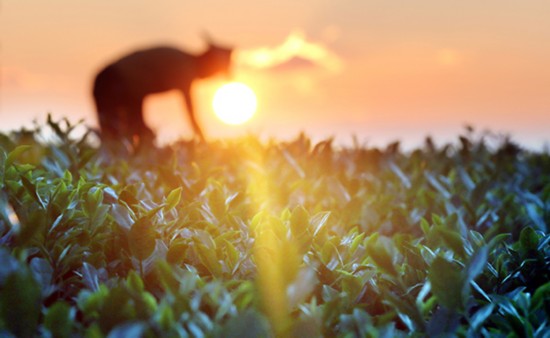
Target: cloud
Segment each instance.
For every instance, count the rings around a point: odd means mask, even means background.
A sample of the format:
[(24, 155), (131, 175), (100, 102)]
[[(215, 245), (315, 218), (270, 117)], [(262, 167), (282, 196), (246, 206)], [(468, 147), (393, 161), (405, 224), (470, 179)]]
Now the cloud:
[(274, 47), (263, 47), (250, 49), (246, 49), (237, 51), (236, 62), (241, 65), (252, 68), (263, 69), (294, 70), (309, 67), (319, 67), (332, 72), (339, 72), (343, 66), (343, 62), (337, 55), (322, 44), (317, 42), (308, 41), (304, 33), (299, 30), (292, 31), (283, 43)]
[(269, 69), (273, 71), (291, 71), (301, 69), (313, 68), (317, 66), (317, 64), (310, 60), (299, 56), (296, 56), (283, 62), (270, 67)]

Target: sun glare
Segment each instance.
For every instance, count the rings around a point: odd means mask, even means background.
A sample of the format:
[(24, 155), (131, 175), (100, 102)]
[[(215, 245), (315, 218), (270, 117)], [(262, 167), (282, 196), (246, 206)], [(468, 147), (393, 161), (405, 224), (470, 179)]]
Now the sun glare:
[(249, 120), (254, 114), (257, 107), (257, 99), (252, 89), (243, 83), (233, 82), (224, 85), (217, 90), (213, 99), (213, 109), (219, 119), (225, 123), (234, 125), (241, 124)]

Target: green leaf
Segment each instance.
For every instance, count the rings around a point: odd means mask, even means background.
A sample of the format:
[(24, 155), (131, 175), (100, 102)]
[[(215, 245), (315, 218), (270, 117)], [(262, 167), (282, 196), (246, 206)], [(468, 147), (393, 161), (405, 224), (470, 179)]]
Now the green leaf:
[(428, 278), (432, 286), (432, 290), (441, 305), (443, 305), (448, 308), (459, 311), (463, 309), (464, 304), (463, 295), (463, 291), (465, 287), (465, 281), (461, 269), (456, 265), (439, 256), (437, 256), (432, 263), (428, 272)]
[(337, 256), (337, 249), (333, 243), (329, 241), (325, 241), (323, 245), (318, 252), (321, 259), (321, 262), (326, 265), (331, 265), (331, 261)]
[(355, 236), (349, 248), (349, 252), (353, 254), (357, 249), (360, 244), (361, 243), (362, 243), (365, 236), (365, 233), (361, 233), (361, 234)]
[(172, 243), (171, 243), (167, 253), (166, 258), (167, 262), (171, 263), (172, 264), (180, 264), (185, 258), (185, 254), (189, 245), (183, 241), (176, 241)]
[(72, 317), (70, 305), (63, 301), (58, 301), (49, 308), (46, 313), (44, 320), (44, 325), (51, 333), (55, 337), (70, 337), (71, 335), (73, 319)]
[(125, 205), (118, 204), (114, 204), (110, 206), (110, 214), (114, 219), (118, 225), (122, 227), (123, 229), (130, 230), (134, 222), (132, 218), (131, 210)]
[(23, 247), (30, 244), (35, 240), (39, 240), (44, 232), (45, 227), (48, 220), (44, 215), (43, 212), (35, 211), (36, 212), (31, 212), (26, 215), (27, 219), (25, 220), (20, 218), (21, 222), (21, 227), (20, 232), (16, 235), (17, 245)]
[(546, 303), (547, 308), (547, 315), (549, 314), (548, 309), (550, 309), (550, 282), (548, 282), (537, 288), (531, 300), (531, 306), (530, 304), (531, 311), (536, 311)]
[(399, 314), (401, 319), (406, 319), (410, 324), (414, 323), (414, 327), (411, 326), (410, 329), (415, 329), (422, 331), (426, 328), (420, 312), (418, 308), (409, 302), (407, 298), (400, 297), (396, 295), (390, 291), (384, 291), (384, 301), (391, 304), (397, 308)]
[(199, 242), (195, 242), (195, 246), (194, 247), (197, 254), (201, 262), (208, 270), (213, 276), (221, 276), (222, 270), (221, 265), (219, 261), (215, 251)]
[(462, 237), (458, 233), (443, 226), (435, 226), (436, 233), (443, 242), (456, 254), (462, 258), (466, 258), (466, 253), (464, 247), (464, 243)]
[(95, 213), (99, 205), (102, 203), (103, 199), (103, 190), (96, 187), (92, 187), (88, 192), (86, 197), (85, 210), (88, 214), (88, 215), (93, 216)]
[(425, 177), (428, 181), (431, 186), (435, 188), (435, 190), (441, 194), (442, 198), (446, 199), (446, 200), (450, 199), (451, 195), (451, 193), (444, 187), (443, 186), (435, 176), (430, 173), (426, 171), (424, 174)]
[(109, 291), (108, 295), (104, 298), (104, 303), (100, 311), (98, 321), (103, 331), (104, 332), (108, 332), (117, 326), (123, 325), (136, 319), (136, 307), (135, 303), (132, 299), (130, 292), (124, 286), (116, 286)]
[(227, 260), (229, 261), (231, 268), (237, 267), (236, 266), (240, 259), (240, 253), (230, 241), (226, 240), (224, 240), (224, 247), (226, 251), (227, 255)]
[(477, 330), (483, 323), (492, 313), (494, 309), (495, 305), (493, 304), (488, 304), (476, 311), (469, 321), (471, 326), (473, 330)]
[(19, 145), (13, 150), (9, 153), (6, 159), (4, 164), (6, 168), (11, 165), (12, 165), (18, 156), (30, 149), (31, 149), (31, 145)]
[(149, 257), (154, 252), (156, 241), (157, 234), (154, 228), (152, 223), (148, 219), (144, 217), (135, 222), (132, 226), (129, 232), (128, 237), (129, 245), (132, 255), (141, 261), (142, 261)]
[(9, 275), (14, 273), (20, 269), (20, 265), (17, 259), (11, 255), (9, 251), (4, 247), (0, 247), (0, 261), (3, 264), (0, 264), (0, 286), (2, 286)]
[(37, 189), (34, 183), (31, 182), (27, 177), (23, 176), (21, 176), (21, 180), (23, 185), (30, 195), (38, 204), (42, 209), (46, 209), (46, 205), (38, 193)]
[(420, 222), (420, 226), (424, 235), (428, 235), (428, 234), (430, 231), (430, 226), (428, 222), (425, 218), (421, 218)]
[(143, 281), (137, 273), (133, 270), (131, 270), (128, 275), (126, 279), (126, 283), (129, 289), (134, 291), (135, 292), (140, 293), (144, 291), (144, 283)]
[(541, 214), (542, 214), (542, 210), (540, 211), (539, 212), (540, 208), (538, 208), (535, 204), (531, 203), (528, 203), (524, 205), (524, 207), (528, 216), (529, 216), (535, 226), (541, 231), (547, 231), (547, 227), (543, 218)]
[(251, 309), (248, 309), (237, 316), (229, 319), (220, 330), (220, 336), (228, 338), (266, 337), (273, 336), (269, 330), (269, 326), (266, 318), (256, 311)]
[(174, 314), (172, 308), (166, 304), (163, 304), (159, 310), (158, 317), (157, 321), (162, 329), (166, 331), (170, 330), (170, 329), (174, 324)]
[(97, 323), (92, 323), (85, 331), (85, 337), (88, 338), (104, 338), (104, 335), (101, 331), (101, 329)]
[(161, 260), (156, 263), (155, 268), (155, 274), (160, 282), (165, 292), (169, 294), (174, 294), (178, 289), (180, 283), (174, 275), (174, 271), (166, 261)]
[(225, 197), (223, 192), (221, 188), (217, 187), (211, 191), (208, 196), (208, 204), (214, 216), (218, 218), (220, 218), (225, 214), (226, 210)]
[(143, 217), (145, 219), (151, 220), (158, 212), (164, 208), (164, 205), (160, 205), (160, 206), (155, 207), (147, 211)]
[(296, 237), (308, 230), (309, 226), (309, 214), (304, 207), (300, 205), (294, 208), (291, 215), (290, 222), (290, 228), (292, 232)]
[(522, 250), (526, 251), (537, 250), (538, 245), (539, 241), (539, 236), (535, 231), (535, 230), (530, 227), (526, 227), (521, 231), (519, 240)]
[(403, 185), (406, 189), (410, 189), (412, 185), (410, 180), (407, 176), (395, 163), (391, 162), (389, 162), (389, 166), (391, 171), (398, 177)]
[(485, 267), (487, 263), (488, 255), (488, 250), (487, 246), (483, 246), (476, 251), (471, 257), (468, 263), (466, 270), (466, 275), (465, 277), (467, 281), (473, 280), (482, 272)]
[(166, 205), (164, 208), (165, 212), (171, 210), (177, 206), (180, 201), (182, 192), (182, 188), (180, 187), (171, 191), (166, 199)]
[(368, 254), (377, 267), (387, 274), (397, 278), (398, 273), (394, 266), (392, 258), (389, 254), (385, 247), (374, 241), (378, 241), (378, 236), (373, 235), (367, 240), (366, 250)]
[(109, 289), (103, 284), (98, 287), (97, 291), (93, 292), (86, 290), (81, 291), (78, 296), (77, 301), (78, 310), (82, 311), (86, 318), (96, 318), (98, 314), (104, 306), (105, 301), (109, 295)]
[(488, 250), (489, 252), (493, 251), (496, 247), (507, 239), (511, 237), (511, 234), (507, 233), (503, 233), (497, 235), (489, 241), (488, 246), (487, 244)]
[(6, 277), (5, 282), (0, 290), (0, 318), (3, 319), (5, 327), (13, 334), (18, 337), (34, 337), (37, 333), (38, 322), (41, 310), (41, 290), (39, 285), (34, 279), (31, 273), (25, 268), (21, 268)]
[(111, 206), (107, 205), (99, 205), (96, 210), (93, 216), (90, 220), (90, 225), (91, 229), (94, 229), (102, 225), (103, 225), (107, 218), (109, 212), (111, 208)]
[(323, 212), (316, 215), (314, 217), (311, 221), (315, 229), (313, 235), (315, 237), (316, 237), (322, 232), (326, 225), (328, 220), (331, 215), (331, 214), (330, 210), (329, 212)]
[(456, 310), (442, 306), (433, 310), (433, 313), (427, 325), (426, 336), (431, 337), (441, 337), (454, 336), (453, 333), (455, 333), (459, 325), (460, 315)]
[(92, 265), (86, 262), (85, 261), (82, 265), (81, 274), (82, 274), (82, 278), (86, 286), (93, 291), (98, 291), (99, 289), (99, 273), (97, 269)]
[(433, 224), (439, 226), (443, 226), (444, 224), (444, 222), (442, 218), (438, 215), (434, 213), (433, 212), (431, 216)]

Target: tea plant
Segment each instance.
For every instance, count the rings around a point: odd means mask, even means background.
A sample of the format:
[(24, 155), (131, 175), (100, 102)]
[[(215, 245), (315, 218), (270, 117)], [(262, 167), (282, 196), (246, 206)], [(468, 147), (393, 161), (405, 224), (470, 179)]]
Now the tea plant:
[(548, 337), (550, 312), (550, 155), (526, 150), (505, 138), (498, 146), (489, 147), (486, 138), (468, 130), (456, 143), (437, 147), (429, 138), (422, 148), (402, 153), (397, 142), (382, 150), (358, 145), (341, 149), (328, 140), (315, 144), (302, 134), (291, 142), (261, 142), (253, 137), (204, 143), (181, 141), (164, 148), (123, 156), (93, 147), (88, 134), (74, 137), (75, 125), (48, 119), (47, 125), (53, 132), (47, 141), (41, 140), (41, 128), (0, 136), (0, 328), (0, 336), (105, 337), (132, 336), (155, 337), (271, 337), (518, 336)]

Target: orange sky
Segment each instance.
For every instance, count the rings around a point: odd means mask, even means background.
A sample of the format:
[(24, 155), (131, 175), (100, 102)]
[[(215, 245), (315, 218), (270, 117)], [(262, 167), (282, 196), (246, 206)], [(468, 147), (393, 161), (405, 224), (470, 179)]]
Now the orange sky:
[[(160, 43), (176, 45), (191, 52), (200, 52), (204, 46), (200, 36), (205, 29), (220, 42), (240, 47), (236, 59), (235, 78), (252, 86), (258, 95), (259, 109), (253, 120), (243, 126), (225, 126), (214, 117), (210, 103), (215, 88), (222, 83), (220, 78), (202, 82), (196, 87), (198, 115), (208, 136), (215, 137), (241, 135), (251, 132), (265, 137), (292, 138), (301, 130), (317, 139), (333, 136), (340, 142), (349, 142), (352, 134), (371, 144), (383, 144), (396, 139), (418, 144), (428, 133), (440, 140), (454, 139), (466, 123), (497, 132), (508, 132), (521, 143), (539, 148), (550, 139), (550, 13), (550, 1), (440, 1), (302, 0), (298, 1), (216, 0), (194, 1), (171, 0), (155, 2), (140, 0), (103, 0), (85, 1), (63, 0), (41, 1), (0, 0), (0, 67), (1, 71), (0, 112), (3, 131), (30, 125), (33, 119), (43, 122), (48, 111), (57, 117), (84, 118), (89, 125), (97, 125), (90, 93), (91, 81), (96, 71), (107, 62), (133, 49)], [(190, 130), (176, 94), (170, 93), (146, 100), (146, 119), (164, 140), (190, 136)]]

